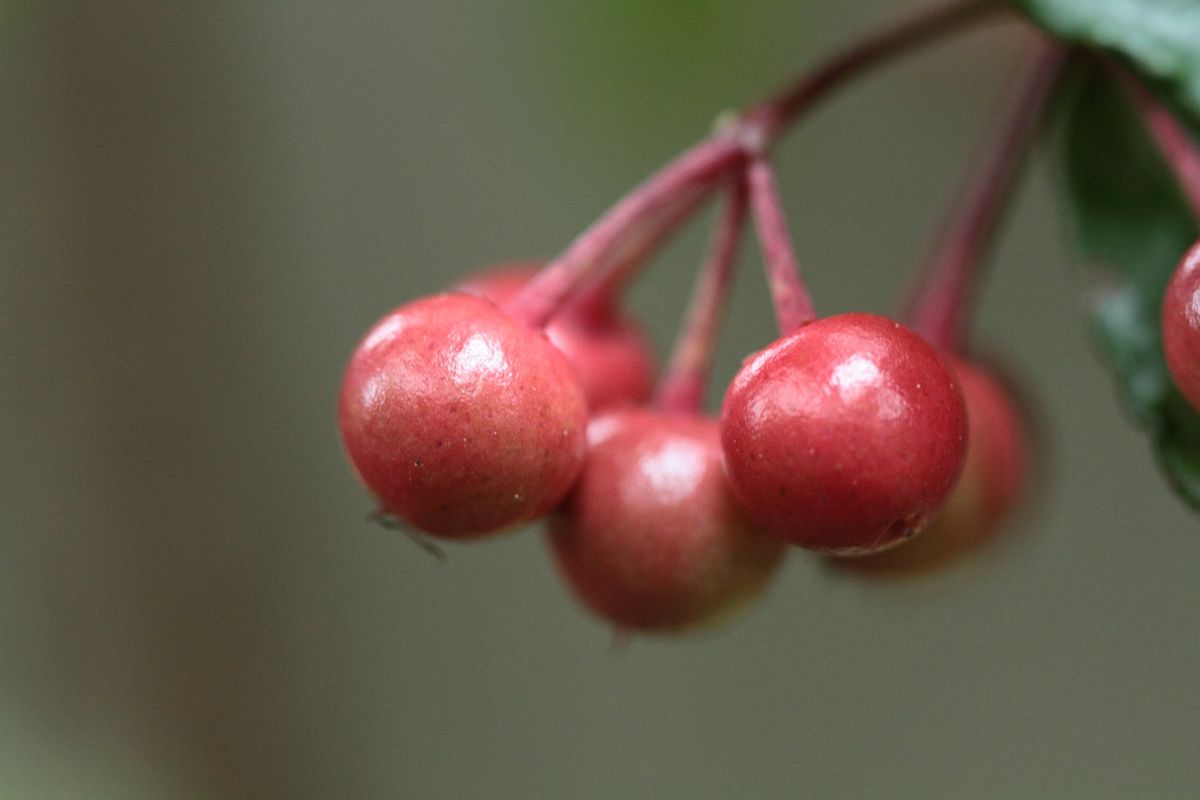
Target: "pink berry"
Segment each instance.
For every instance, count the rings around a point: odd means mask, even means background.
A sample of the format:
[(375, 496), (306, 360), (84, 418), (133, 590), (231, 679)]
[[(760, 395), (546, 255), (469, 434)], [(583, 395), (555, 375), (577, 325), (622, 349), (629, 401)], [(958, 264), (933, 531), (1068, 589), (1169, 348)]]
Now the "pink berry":
[(453, 292), (418, 300), (390, 312), (364, 337), (351, 358), (341, 390), (339, 421), (344, 445), (360, 477), (386, 511), (431, 534), (456, 538), (484, 535), (540, 516), (557, 503), (571, 486), (581, 466), (585, 447), (586, 403), (570, 364), (541, 332), (522, 325), (486, 299)]
[(562, 572), (581, 600), (593, 611), (622, 628), (650, 631), (676, 630), (712, 621), (759, 593), (780, 562), (784, 543), (763, 534), (746, 516), (733, 497), (722, 469), (717, 421), (697, 416), (628, 409), (610, 412), (593, 419), (588, 428), (589, 449), (581, 479), (562, 508), (551, 517), (549, 541)]
[(1026, 421), (1011, 389), (984, 366), (956, 359), (954, 365), (967, 409), (969, 432), (967, 453), (962, 475), (946, 503), (922, 532), (909, 542), (875, 555), (839, 560), (839, 565), (855, 572), (890, 578), (917, 577), (952, 566), (987, 549), (1015, 509), (1023, 494), (1030, 460)]
[(968, 423), (960, 390), (938, 353), (920, 337), (894, 321), (870, 314), (853, 313), (818, 320), (777, 341), (748, 360), (727, 390), (722, 410), (721, 431), (726, 467), (734, 491), (751, 517), (778, 536), (816, 551), (842, 554), (875, 552), (913, 535), (941, 505), (953, 487), (964, 461)]
[[(546, 326), (546, 333), (552, 343), (562, 351), (577, 369), (579, 379), (592, 410), (597, 411), (624, 405), (642, 405), (651, 395), (656, 368), (653, 347), (641, 326), (605, 296), (586, 303), (571, 303)], [(457, 285), (458, 290), (481, 296), (501, 305), (510, 301), (539, 270), (537, 264), (508, 264), (486, 270)]]
[(1164, 294), (1161, 313), (1161, 328), (1166, 361), (1172, 377), (1179, 390), (1194, 408), (1200, 409), (1200, 241), (1185, 255), (1173, 275)]

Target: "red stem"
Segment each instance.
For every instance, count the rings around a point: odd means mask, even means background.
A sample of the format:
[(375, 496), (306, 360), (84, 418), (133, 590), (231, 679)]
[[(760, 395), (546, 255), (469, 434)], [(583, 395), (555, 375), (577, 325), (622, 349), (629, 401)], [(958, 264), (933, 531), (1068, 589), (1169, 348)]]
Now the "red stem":
[(738, 242), (744, 226), (747, 202), (745, 181), (737, 177), (730, 185), (726, 201), (714, 231), (708, 254), (694, 287), (683, 326), (666, 373), (658, 389), (657, 404), (663, 411), (681, 413), (698, 413), (702, 408), (712, 364), (713, 351), (723, 312), (728, 297), (736, 259)]
[(1156, 96), (1127, 70), (1113, 64), (1111, 69), (1136, 106), (1158, 148), (1174, 173), (1185, 196), (1195, 215), (1200, 219), (1200, 150), (1188, 130)]
[[(954, 0), (883, 27), (818, 65), (787, 90), (736, 118), (727, 128), (692, 147), (619, 201), (530, 282), (507, 307), (514, 316), (533, 326), (543, 326), (583, 284), (593, 270), (602, 270), (611, 263), (613, 249), (650, 215), (679, 202), (680, 198), (695, 191), (697, 204), (733, 171), (740, 170), (748, 160), (766, 152), (799, 114), (834, 89), (861, 72), (985, 12), (1006, 7), (995, 0)], [(656, 245), (671, 232), (665, 229), (650, 245)], [(627, 261), (629, 273), (641, 265)]]
[(628, 233), (648, 217), (669, 206), (682, 195), (697, 189), (709, 189), (727, 170), (741, 162), (744, 156), (740, 145), (731, 137), (717, 136), (704, 141), (682, 154), (633, 190), (580, 236), (526, 286), (507, 307), (512, 315), (532, 326), (541, 327), (554, 315), (593, 268), (604, 263)]
[(744, 121), (755, 121), (768, 148), (798, 115), (848, 79), (904, 50), (910, 49), (973, 20), (981, 18), (981, 12), (998, 11), (1004, 6), (994, 0), (953, 0), (942, 5), (916, 12), (909, 17), (895, 21), (867, 35), (852, 46), (834, 55), (814, 69), (801, 76), (771, 99), (741, 116)]
[(653, 258), (693, 214), (708, 196), (707, 190), (698, 189), (680, 198), (631, 230), (618, 245), (605, 264), (587, 276), (570, 301), (573, 308), (587, 310), (599, 315), (609, 314), (614, 306), (614, 302), (627, 285), (637, 274), (642, 266)]
[(1000, 120), (979, 164), (967, 182), (940, 239), (938, 247), (909, 306), (906, 316), (913, 328), (932, 343), (950, 352), (960, 352), (965, 345), (966, 326), (975, 291), (983, 273), (983, 256), (993, 238), (1008, 201), (1066, 61), (1067, 49), (1055, 42), (1047, 40), (1041, 43), (1000, 116)]
[(785, 336), (816, 319), (813, 303), (801, 276), (772, 169), (768, 162), (760, 158), (753, 161), (746, 172), (750, 198), (763, 255), (769, 288), (780, 332)]

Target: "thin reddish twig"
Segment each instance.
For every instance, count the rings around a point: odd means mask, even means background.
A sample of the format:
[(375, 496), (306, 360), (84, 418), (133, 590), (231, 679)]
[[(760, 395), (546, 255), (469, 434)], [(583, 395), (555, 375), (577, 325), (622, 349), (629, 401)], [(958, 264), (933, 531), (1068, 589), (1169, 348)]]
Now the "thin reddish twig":
[(682, 328), (665, 375), (658, 388), (657, 406), (667, 412), (695, 413), (701, 410), (711, 370), (714, 348), (722, 316), (728, 297), (736, 261), (738, 244), (744, 226), (747, 206), (746, 182), (739, 177), (732, 180), (712, 238), (707, 256), (696, 281)]
[(747, 171), (750, 201), (761, 246), (768, 283), (780, 332), (785, 335), (814, 320), (816, 316), (810, 295), (802, 278), (771, 166), (762, 158), (753, 160)]
[(975, 170), (971, 175), (945, 227), (938, 246), (910, 303), (906, 318), (912, 327), (933, 343), (950, 351), (961, 350), (974, 292), (984, 272), (984, 254), (993, 237), (1049, 102), (1067, 59), (1067, 48), (1049, 39), (1040, 43), (1000, 116), (1000, 120)]
[(1200, 221), (1200, 150), (1189, 131), (1161, 101), (1138, 79), (1127, 70), (1110, 62), (1114, 74), (1136, 106), (1159, 150), (1171, 168), (1188, 203)]
[[(697, 204), (730, 174), (744, 167), (747, 160), (764, 154), (801, 112), (839, 86), (868, 69), (990, 11), (1007, 7), (996, 0), (954, 0), (888, 24), (820, 63), (783, 92), (737, 117), (730, 126), (697, 144), (635, 188), (578, 237), (509, 303), (510, 313), (529, 324), (543, 326), (586, 281), (590, 273), (613, 263), (612, 252), (646, 217), (672, 205), (683, 196), (695, 191)], [(639, 265), (628, 262), (631, 271)]]

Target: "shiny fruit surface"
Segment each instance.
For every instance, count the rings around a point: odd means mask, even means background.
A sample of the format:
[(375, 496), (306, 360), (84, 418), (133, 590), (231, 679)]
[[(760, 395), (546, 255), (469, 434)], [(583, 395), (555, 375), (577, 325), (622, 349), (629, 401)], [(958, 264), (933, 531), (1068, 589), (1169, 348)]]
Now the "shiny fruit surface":
[[(656, 371), (656, 362), (653, 347), (642, 327), (631, 316), (617, 308), (609, 299), (597, 298), (585, 303), (570, 304), (546, 326), (546, 334), (552, 343), (562, 351), (576, 368), (591, 410), (598, 411), (625, 405), (641, 405), (650, 398)], [(500, 305), (510, 301), (538, 271), (539, 265), (518, 263), (493, 267), (468, 278), (455, 287), (459, 290), (485, 297)]]
[(541, 332), (524, 326), (487, 300), (461, 293), (449, 293), (418, 300), (392, 311), (371, 329), (357, 347), (346, 370), (340, 397), (339, 422), (343, 443), (357, 473), (385, 510), (430, 534), (457, 539), (488, 534), (543, 515), (568, 491), (583, 463), (587, 406), (571, 365)]
[(969, 443), (963, 472), (948, 501), (923, 531), (910, 541), (876, 555), (839, 560), (839, 565), (850, 571), (890, 577), (920, 576), (949, 567), (983, 551), (994, 539), (1016, 508), (1024, 493), (1031, 459), (1027, 425), (1013, 389), (984, 365), (956, 359), (953, 363), (967, 407), (969, 430)]
[(722, 470), (717, 421), (693, 415), (626, 409), (599, 416), (589, 424), (589, 451), (579, 483), (552, 518), (548, 539), (558, 565), (574, 591), (591, 610), (623, 629), (666, 631), (695, 627), (724, 616), (760, 592), (781, 561), (785, 547), (778, 539), (764, 535), (737, 504)]
[(967, 419), (961, 392), (948, 366), (930, 345), (899, 323), (873, 314), (853, 313), (825, 318), (804, 326), (749, 358), (726, 392), (720, 425), (726, 466), (735, 493), (753, 519), (787, 541), (821, 552), (846, 554), (874, 552), (899, 543), (919, 530), (943, 504), (961, 471), (967, 444)]

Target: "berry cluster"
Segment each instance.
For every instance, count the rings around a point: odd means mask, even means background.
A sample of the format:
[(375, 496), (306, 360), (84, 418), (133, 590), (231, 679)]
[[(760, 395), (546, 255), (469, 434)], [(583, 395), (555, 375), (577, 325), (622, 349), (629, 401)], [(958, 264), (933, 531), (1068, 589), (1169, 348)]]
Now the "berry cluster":
[[(384, 317), (363, 338), (350, 360), (340, 395), (341, 436), (353, 466), (387, 517), (437, 538), (462, 539), (490, 536), (547, 516), (547, 546), (581, 602), (622, 630), (669, 631), (692, 627), (723, 616), (764, 588), (791, 544), (814, 552), (858, 576), (914, 576), (945, 568), (988, 546), (1021, 497), (1030, 455), (1026, 420), (1011, 386), (966, 344), (967, 321), (986, 245), (1066, 59), (1060, 47), (1049, 42), (1040, 48), (969, 183), (900, 321), (866, 312), (818, 318), (799, 270), (768, 155), (772, 144), (799, 113), (853, 73), (962, 19), (987, 11), (989, 4), (956, 3), (868, 38), (769, 101), (738, 116), (632, 191), (548, 265), (510, 264), (485, 270), (440, 294), (403, 305)], [(622, 289), (677, 227), (715, 192), (725, 200), (673, 355), (655, 387), (656, 359), (641, 326), (621, 308)], [(703, 412), (713, 348), (741, 233), (753, 217), (781, 337), (747, 359), (725, 391), (718, 418)], [(1200, 353), (1200, 247), (1191, 253), (1165, 300), (1166, 350), (1184, 393), (1200, 402), (1200, 380), (1188, 367)]]

